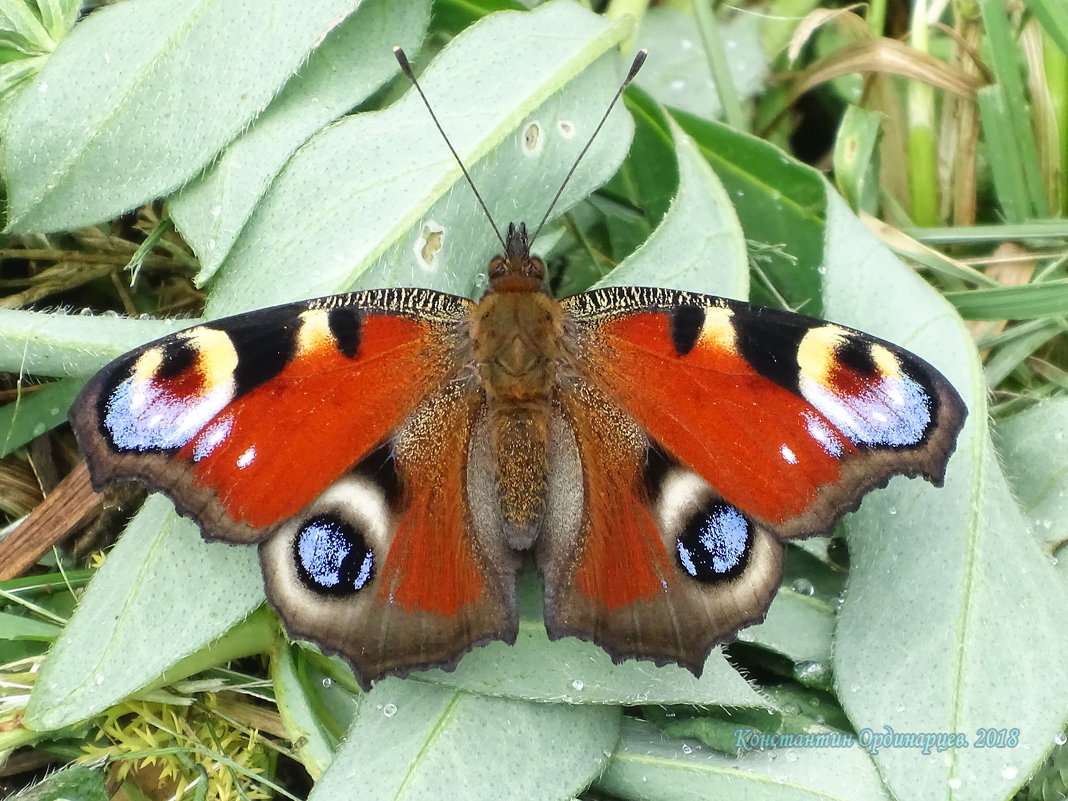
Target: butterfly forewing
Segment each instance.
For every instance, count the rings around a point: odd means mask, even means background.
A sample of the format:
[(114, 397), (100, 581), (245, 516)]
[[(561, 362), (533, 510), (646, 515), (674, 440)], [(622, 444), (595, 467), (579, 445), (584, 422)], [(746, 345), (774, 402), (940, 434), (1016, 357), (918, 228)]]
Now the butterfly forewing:
[(923, 476), (939, 485), (966, 411), (957, 393), (933, 367), (909, 352), (865, 334), (827, 322), (730, 300), (663, 289), (616, 288), (585, 293), (565, 300), (580, 360), (574, 365), (619, 401), (655, 442), (710, 483), (730, 503), (781, 537), (827, 533), (841, 515), (855, 508), (864, 492), (885, 484), (891, 475)]
[(466, 314), (467, 300), (425, 291), (395, 290), (358, 293), (272, 308), (200, 325), (141, 347), (112, 363), (94, 377), (72, 407), (71, 420), (98, 487), (115, 478), (136, 478), (168, 493), (182, 512), (196, 519), (208, 537), (241, 542), (259, 541), (273, 526), (307, 506), (324, 488), (380, 444), (425, 397), (456, 371), (463, 341), (455, 334)]

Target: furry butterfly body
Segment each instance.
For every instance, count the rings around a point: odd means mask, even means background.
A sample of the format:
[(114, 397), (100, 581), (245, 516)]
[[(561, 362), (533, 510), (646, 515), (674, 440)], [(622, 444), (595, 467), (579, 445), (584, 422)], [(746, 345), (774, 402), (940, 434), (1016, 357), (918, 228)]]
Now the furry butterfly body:
[(292, 633), (347, 658), (361, 683), (427, 666), (450, 666), (477, 643), (517, 637), (515, 575), (529, 554), (545, 582), (545, 624), (551, 638), (575, 635), (599, 643), (616, 661), (634, 657), (681, 664), (698, 674), (711, 647), (763, 616), (779, 582), (785, 539), (825, 533), (869, 491), (899, 473), (940, 483), (967, 410), (949, 383), (928, 363), (888, 343), (834, 324), (734, 301), (677, 291), (628, 287), (590, 291), (557, 302), (544, 289), (544, 264), (530, 254), (525, 227), (508, 231), (505, 253), (489, 265), (490, 288), (479, 302), (422, 289), (371, 290), (282, 306), (203, 324), (139, 348), (102, 369), (75, 402), (70, 416), (97, 486), (131, 477), (162, 491), (212, 539), (258, 544), (267, 594)]

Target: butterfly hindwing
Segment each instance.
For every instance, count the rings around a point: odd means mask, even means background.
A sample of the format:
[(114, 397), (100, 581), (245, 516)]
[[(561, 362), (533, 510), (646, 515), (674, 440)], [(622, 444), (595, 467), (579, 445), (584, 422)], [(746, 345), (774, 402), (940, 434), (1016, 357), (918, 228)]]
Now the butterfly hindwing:
[(273, 526), (304, 508), (326, 487), (386, 439), (397, 425), (456, 369), (464, 340), (455, 332), (467, 313), (468, 301), (439, 293), (414, 290), (378, 290), (291, 304), (206, 323), (150, 343), (111, 363), (93, 378), (72, 407), (71, 420), (98, 487), (118, 478), (135, 478), (167, 493), (182, 512), (196, 520), (207, 537), (242, 543), (260, 541)]
[(384, 674), (404, 674), (419, 667), (452, 665), (469, 648), (495, 638), (513, 642), (517, 632), (513, 577), (519, 561), (500, 538), (478, 537), (469, 498), (469, 448), (482, 403), (481, 397), (455, 386), (428, 398), (389, 442), (339, 480), (259, 547), (268, 596), (287, 624), (290, 634), (310, 639), (347, 658), (363, 685)]
[[(699, 674), (710, 648), (747, 623), (760, 619), (780, 578), (783, 544), (725, 502), (701, 478), (660, 452), (622, 408), (592, 385), (573, 382), (561, 398), (561, 415), (572, 433), (578, 489), (561, 487), (548, 498), (549, 511), (538, 544), (536, 559), (545, 583), (545, 621), (551, 638), (576, 635), (604, 647), (616, 661), (631, 657), (652, 659), (658, 664), (676, 662)], [(720, 550), (713, 552), (705, 543), (711, 535), (718, 540)]]
[(592, 291), (563, 300), (569, 354), (560, 392), (562, 413), (574, 433), (583, 484), (580, 513), (567, 516), (564, 525), (546, 525), (537, 559), (546, 582), (546, 622), (552, 637), (572, 634), (594, 640), (618, 659), (634, 656), (683, 664), (698, 672), (710, 648), (742, 626), (762, 618), (780, 580), (784, 538), (825, 533), (870, 490), (896, 474), (921, 475), (939, 485), (966, 411), (958, 395), (939, 373), (917, 357), (881, 340), (830, 323), (729, 300), (668, 290), (627, 288)]

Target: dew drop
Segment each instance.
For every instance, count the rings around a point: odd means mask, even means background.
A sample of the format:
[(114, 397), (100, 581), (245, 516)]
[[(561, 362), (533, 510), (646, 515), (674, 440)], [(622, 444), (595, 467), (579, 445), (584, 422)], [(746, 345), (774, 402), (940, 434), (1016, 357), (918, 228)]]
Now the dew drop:
[(577, 691), (581, 692), (584, 688), (584, 682), (579, 679), (575, 679), (571, 684), (572, 688)]
[(792, 583), (791, 588), (797, 593), (808, 596), (813, 596), (815, 593), (815, 588), (810, 580), (803, 578), (798, 578)]
[(398, 710), (396, 705), (392, 703), (388, 703), (383, 706), (382, 711), (384, 716), (388, 718), (395, 716)]
[(1018, 774), (1018, 769), (1013, 766), (1005, 766), (1001, 771), (1001, 775), (1004, 779), (1008, 780), (1012, 780), (1016, 778)]
[(1068, 743), (1068, 735), (1064, 732), (1059, 732), (1054, 738), (1054, 743), (1059, 746), (1062, 746)]
[(324, 677), (322, 680), (322, 686), (325, 688), (329, 688), (333, 685), (333, 680), (329, 677)]
[(827, 665), (819, 661), (813, 660), (805, 660), (795, 664), (794, 671), (795, 677), (797, 681), (806, 686), (820, 685), (825, 683), (829, 672)]

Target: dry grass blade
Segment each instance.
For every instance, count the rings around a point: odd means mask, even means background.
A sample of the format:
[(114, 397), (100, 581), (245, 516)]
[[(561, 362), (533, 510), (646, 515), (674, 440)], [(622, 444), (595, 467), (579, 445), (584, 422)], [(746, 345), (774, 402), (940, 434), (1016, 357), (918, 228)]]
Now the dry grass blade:
[(800, 74), (791, 88), (791, 101), (813, 88), (834, 78), (855, 73), (875, 73), (892, 74), (926, 83), (936, 88), (970, 99), (985, 84), (980, 79), (931, 55), (920, 52), (903, 43), (883, 38), (850, 44), (821, 59)]

